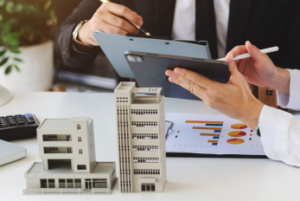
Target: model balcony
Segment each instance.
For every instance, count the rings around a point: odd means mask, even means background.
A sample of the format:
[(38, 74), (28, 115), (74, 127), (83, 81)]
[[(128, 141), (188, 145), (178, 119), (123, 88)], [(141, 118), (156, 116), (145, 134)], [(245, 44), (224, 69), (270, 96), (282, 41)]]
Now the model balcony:
[(59, 141), (72, 141), (71, 135), (43, 135), (43, 140), (44, 142)]
[(44, 153), (47, 154), (72, 154), (72, 147), (44, 147)]

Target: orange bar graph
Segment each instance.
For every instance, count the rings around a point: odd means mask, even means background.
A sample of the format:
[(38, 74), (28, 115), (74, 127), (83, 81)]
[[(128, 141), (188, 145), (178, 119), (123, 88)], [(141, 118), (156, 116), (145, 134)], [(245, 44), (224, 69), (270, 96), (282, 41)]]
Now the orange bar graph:
[(208, 143), (218, 143), (218, 140), (208, 140)]
[(199, 121), (187, 120), (186, 123), (201, 123), (216, 124), (222, 124), (225, 122), (221, 121)]
[(197, 129), (208, 130), (222, 130), (222, 128), (218, 127), (193, 127), (193, 129)]
[(200, 136), (207, 136), (220, 137), (220, 134), (204, 133), (201, 133)]

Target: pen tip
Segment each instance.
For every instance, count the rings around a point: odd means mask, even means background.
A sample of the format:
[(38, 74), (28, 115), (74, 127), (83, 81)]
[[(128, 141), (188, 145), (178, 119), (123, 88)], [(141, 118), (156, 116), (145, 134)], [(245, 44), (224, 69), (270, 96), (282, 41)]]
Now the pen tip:
[(147, 36), (151, 36), (151, 35), (148, 31), (146, 34)]

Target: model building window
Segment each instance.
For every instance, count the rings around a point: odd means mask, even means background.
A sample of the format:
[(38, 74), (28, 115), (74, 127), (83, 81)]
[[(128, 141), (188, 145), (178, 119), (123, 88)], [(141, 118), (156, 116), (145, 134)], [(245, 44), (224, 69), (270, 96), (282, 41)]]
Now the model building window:
[(66, 184), (65, 179), (59, 179), (59, 188), (66, 188)]
[(158, 123), (157, 122), (149, 121), (132, 121), (132, 127), (157, 127), (158, 125)]
[(273, 96), (273, 91), (271, 90), (266, 90), (266, 95), (269, 96)]
[(79, 154), (83, 154), (83, 153), (82, 149), (79, 149)]
[(134, 169), (134, 174), (137, 175), (160, 175), (160, 169)]
[(81, 125), (79, 124), (77, 124), (77, 130), (81, 130)]
[(157, 151), (159, 150), (158, 145), (133, 145), (133, 149), (131, 150), (136, 151)]
[(158, 134), (152, 133), (132, 133), (132, 139), (158, 139)]
[(46, 179), (42, 179), (41, 178), (40, 183), (41, 188), (48, 188), (47, 184), (47, 180)]
[(93, 188), (107, 188), (107, 180), (105, 179), (93, 179)]
[(77, 169), (80, 170), (86, 170), (86, 165), (77, 165)]
[(78, 137), (78, 142), (82, 142), (82, 138), (80, 137)]
[(55, 188), (55, 180), (53, 179), (47, 179), (49, 180), (45, 179), (41, 179), (40, 182), (41, 188)]
[(48, 182), (49, 188), (55, 188), (55, 180), (53, 179), (48, 179)]
[(141, 187), (143, 192), (155, 192), (155, 184), (142, 184), (142, 186)]
[(133, 157), (133, 163), (159, 163), (159, 158), (157, 157)]
[(73, 183), (73, 179), (67, 179), (67, 188), (74, 188)]
[(81, 188), (81, 179), (75, 179), (75, 188)]
[(158, 114), (158, 110), (156, 109), (131, 109), (131, 114), (134, 115), (156, 115)]

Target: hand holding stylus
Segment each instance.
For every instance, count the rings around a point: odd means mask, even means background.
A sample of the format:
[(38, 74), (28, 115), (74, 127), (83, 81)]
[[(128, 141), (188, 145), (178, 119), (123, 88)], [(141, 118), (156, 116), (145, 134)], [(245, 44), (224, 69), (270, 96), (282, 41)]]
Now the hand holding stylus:
[[(84, 45), (89, 46), (98, 46), (98, 44), (94, 38), (92, 34), (96, 31), (101, 31), (107, 33), (120, 34), (124, 35), (128, 33), (132, 33), (136, 34), (140, 31), (129, 22), (126, 20), (128, 20), (139, 26), (143, 26), (143, 21), (142, 17), (137, 14), (137, 13), (122, 5), (114, 3), (103, 3), (94, 14), (92, 18), (87, 21), (79, 31), (78, 38)], [(122, 19), (122, 17), (125, 18), (126, 19)]]
[(246, 81), (257, 86), (262, 87), (269, 87), (280, 91), (284, 93), (289, 94), (289, 72), (284, 69), (276, 67), (270, 58), (256, 47), (257, 46), (252, 45), (248, 40), (244, 46), (238, 46), (231, 50), (227, 55), (225, 61), (232, 57), (234, 58), (246, 53), (249, 53), (250, 57), (245, 59), (237, 60), (235, 62), (240, 72), (244, 77)]

